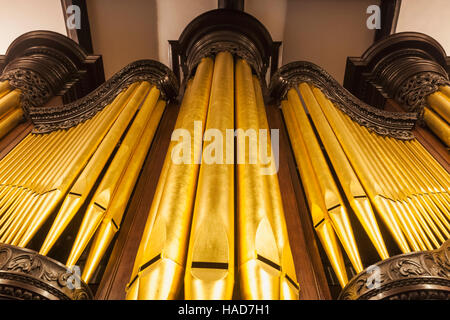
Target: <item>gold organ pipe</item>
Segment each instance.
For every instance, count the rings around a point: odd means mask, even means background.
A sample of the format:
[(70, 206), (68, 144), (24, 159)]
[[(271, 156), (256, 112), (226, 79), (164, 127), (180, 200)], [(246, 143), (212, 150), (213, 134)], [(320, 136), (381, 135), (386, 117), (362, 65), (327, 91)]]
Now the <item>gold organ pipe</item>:
[[(151, 236), (152, 227), (156, 216), (158, 212), (159, 205), (164, 188), (168, 171), (172, 160), (171, 156), (175, 141), (172, 141), (169, 146), (160, 174), (150, 210), (148, 216), (144, 230), (135, 260), (131, 277), (131, 280), (126, 289), (127, 293), (126, 298), (128, 300), (138, 300), (139, 279), (141, 266), (155, 257), (154, 254), (150, 249), (152, 244), (149, 240)], [(184, 116), (181, 116), (189, 112), (187, 109), (190, 105), (186, 102), (190, 100), (190, 94), (193, 80), (189, 79), (187, 84), (183, 99), (175, 125), (174, 130), (181, 128)]]
[(66, 264), (68, 266), (73, 266), (77, 261), (101, 222), (108, 209), (114, 200), (117, 189), (120, 184), (121, 179), (126, 170), (126, 166), (130, 160), (135, 149), (139, 144), (139, 140), (145, 128), (146, 123), (158, 100), (160, 92), (156, 87), (152, 88), (149, 94), (150, 84), (146, 83), (144, 95), (148, 94), (130, 128), (120, 146), (94, 194), (87, 209), (75, 240), (70, 254)]
[(6, 93), (8, 93), (11, 89), (11, 87), (8, 80), (6, 80), (1, 82), (0, 83), (0, 97), (1, 97)]
[(2, 138), (21, 122), (24, 118), (23, 110), (19, 107), (18, 107), (7, 113), (4, 117), (0, 119), (0, 138)]
[[(342, 148), (320, 107), (319, 104), (324, 104), (326, 99), (322, 92), (316, 88), (308, 91), (305, 86), (305, 93), (310, 96), (309, 102), (313, 105), (306, 105), (313, 122), (316, 127), (322, 142), (329, 156), (343, 190), (349, 202), (351, 207), (361, 223), (378, 253), (382, 259), (387, 259), (389, 256), (368, 197)], [(317, 100), (313, 99), (313, 94)]]
[(288, 90), (288, 100), (294, 108), (300, 130), (311, 160), (311, 163), (317, 176), (327, 210), (336, 232), (351, 262), (357, 273), (361, 272), (363, 268), (348, 216), (347, 211), (333, 177), (310, 123), (299, 96), (300, 93), (306, 104), (311, 104), (310, 98), (314, 98), (307, 95), (306, 91), (310, 87), (305, 83), (299, 85), (299, 94), (294, 89)]
[(347, 115), (340, 113), (341, 118), (347, 123), (348, 129), (350, 127), (359, 144), (364, 150), (373, 164), (373, 168), (380, 179), (381, 183), (385, 189), (384, 195), (388, 198), (386, 201), (387, 205), (396, 213), (396, 215), (401, 222), (400, 226), (414, 251), (419, 251), (426, 246), (422, 242), (419, 246), (421, 240), (414, 226), (410, 216), (405, 210), (404, 204), (401, 201), (403, 197), (403, 193), (394, 182), (392, 176), (386, 173), (387, 170), (384, 163), (378, 158), (372, 146), (368, 144), (361, 131), (361, 127), (348, 117)]
[[(235, 66), (236, 124), (237, 129), (253, 133), (249, 135), (248, 146), (243, 132), (237, 130), (237, 152), (238, 162), (237, 167), (238, 199), (238, 248), (239, 276), (241, 295), (243, 299), (279, 299), (280, 277), (280, 259), (273, 228), (270, 223), (267, 192), (264, 188), (262, 172), (255, 150), (250, 151), (250, 145), (257, 145), (258, 140), (258, 113), (252, 78), (251, 68), (246, 61), (239, 59)], [(243, 158), (240, 162), (239, 157)]]
[(340, 116), (339, 112), (333, 104), (327, 99), (325, 104), (319, 104), (322, 110), (351, 163), (369, 196), (377, 211), (390, 231), (401, 250), (405, 253), (410, 252), (408, 243), (401, 229), (400, 224), (388, 200), (384, 195), (383, 184), (379, 182), (375, 169), (366, 154), (350, 131), (345, 122)]
[[(253, 76), (253, 81), (259, 120), (259, 128), (266, 131), (267, 136), (266, 143), (267, 157), (270, 153), (268, 166), (265, 168), (270, 170), (265, 176), (265, 187), (269, 196), (268, 201), (272, 214), (272, 223), (276, 240), (278, 245), (281, 264), (280, 291), (280, 299), (285, 300), (298, 300), (299, 296), (299, 286), (297, 280), (295, 268), (289, 241), (282, 201), (280, 191), (274, 154), (272, 150), (272, 144), (269, 132), (269, 126), (267, 118), (265, 105), (261, 87), (259, 80), (256, 76)], [(262, 151), (258, 152), (261, 156)], [(264, 168), (264, 162), (262, 164)]]
[(428, 95), (426, 99), (430, 107), (438, 114), (448, 123), (450, 123), (450, 98), (443, 93), (438, 91)]
[[(128, 202), (151, 144), (165, 107), (166, 101), (159, 100), (156, 105), (148, 117), (146, 126), (140, 137), (136, 146), (118, 185), (113, 198), (104, 218), (99, 226), (92, 244), (89, 253), (82, 275), (82, 280), (88, 283), (115, 235), (119, 231), (122, 219)], [(146, 102), (148, 104), (152, 97), (151, 97)]]
[(21, 91), (18, 89), (14, 89), (2, 97), (0, 99), (0, 115), (3, 115), (13, 108), (18, 107), (19, 107), (21, 103), (20, 100)]
[(325, 205), (318, 181), (309, 158), (306, 147), (299, 132), (298, 125), (293, 108), (287, 100), (283, 100), (281, 103), (284, 117), (290, 140), (302, 182), (305, 192), (314, 228), (342, 288), (348, 283), (348, 279), (345, 267), (344, 260), (339, 244)]
[[(234, 62), (232, 55), (228, 52), (219, 52), (215, 59), (210, 99), (205, 131), (205, 140), (210, 139), (211, 143), (205, 143), (203, 161), (200, 168), (187, 258), (185, 277), (185, 299), (195, 299), (220, 300), (232, 298), (234, 281), (234, 131), (231, 137), (217, 146), (217, 140), (227, 136), (226, 129), (234, 130)], [(218, 130), (214, 136), (207, 136), (208, 129)], [(205, 156), (219, 158), (218, 163), (213, 159), (205, 159)], [(231, 160), (231, 164), (226, 162), (225, 158)]]
[(115, 148), (119, 140), (135, 113), (139, 105), (136, 99), (133, 100), (137, 93), (138, 83), (134, 83), (127, 89), (117, 102), (117, 104), (124, 105), (124, 108), (106, 136), (103, 140), (86, 166), (71, 188), (62, 205), (44, 241), (40, 250), (40, 254), (46, 255), (86, 200), (95, 183)]
[(171, 156), (179, 155), (187, 145), (188, 163), (171, 161), (155, 217), (148, 217), (154, 221), (152, 226), (145, 238), (150, 243), (146, 248), (145, 256), (152, 256), (150, 260), (140, 262), (138, 275), (139, 285), (137, 289), (137, 299), (149, 300), (158, 299), (172, 299), (176, 297), (181, 286), (187, 251), (189, 231), (190, 226), (198, 172), (202, 149), (202, 137), (209, 101), (213, 68), (213, 62), (211, 58), (203, 58), (197, 68), (185, 108), (179, 115), (181, 132), (178, 141), (183, 140), (173, 147)]
[(424, 109), (423, 119), (429, 128), (444, 142), (447, 147), (450, 147), (450, 128), (449, 124), (442, 119), (436, 114), (428, 108), (426, 106)]
[(20, 239), (19, 246), (25, 246), (31, 239), (40, 227), (57, 206), (63, 199), (69, 189), (101, 142), (120, 113), (123, 106), (116, 104), (114, 108), (107, 108), (86, 122), (89, 123), (87, 129), (81, 125), (73, 129), (79, 128), (83, 137), (81, 147), (77, 152), (71, 152), (70, 156), (67, 160), (66, 164), (51, 183), (49, 189), (52, 190), (53, 195), (47, 199), (46, 205), (39, 204), (36, 209), (37, 210), (25, 233), (15, 240)]

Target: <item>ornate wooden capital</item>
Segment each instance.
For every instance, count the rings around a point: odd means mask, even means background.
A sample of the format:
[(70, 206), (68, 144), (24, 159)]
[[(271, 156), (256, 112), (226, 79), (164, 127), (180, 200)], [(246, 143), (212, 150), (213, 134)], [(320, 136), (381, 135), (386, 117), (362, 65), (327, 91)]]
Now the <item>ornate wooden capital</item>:
[(382, 261), (368, 268), (353, 278), (347, 285), (340, 294), (339, 299), (348, 300), (408, 300), (413, 299), (417, 300), (436, 299), (442, 299), (446, 300), (450, 298), (450, 240), (447, 240), (441, 248), (431, 251), (416, 252), (412, 253), (398, 255)]
[(70, 39), (58, 33), (47, 31), (31, 31), (17, 38), (9, 47), (4, 57), (0, 58), (0, 66), (2, 71), (0, 81), (8, 80), (11, 86), (22, 91), (22, 104), (27, 115), (42, 106), (54, 96), (59, 95), (63, 96), (64, 103), (68, 103), (85, 95), (105, 81), (101, 56), (89, 55), (76, 43)]
[(348, 57), (344, 85), (348, 90), (364, 101), (379, 108), (383, 108), (386, 98), (394, 99), (407, 107), (409, 111), (421, 113), (424, 106), (426, 96), (437, 91), (440, 85), (450, 84), (448, 76), (450, 69), (450, 61), (441, 45), (434, 39), (424, 34), (413, 32), (403, 32), (389, 36), (369, 47), (361, 57)]
[(93, 299), (92, 293), (87, 285), (81, 280), (79, 275), (62, 264), (50, 258), (40, 255), (36, 252), (31, 250), (4, 244), (0, 244), (0, 299), (15, 300), (84, 300)]

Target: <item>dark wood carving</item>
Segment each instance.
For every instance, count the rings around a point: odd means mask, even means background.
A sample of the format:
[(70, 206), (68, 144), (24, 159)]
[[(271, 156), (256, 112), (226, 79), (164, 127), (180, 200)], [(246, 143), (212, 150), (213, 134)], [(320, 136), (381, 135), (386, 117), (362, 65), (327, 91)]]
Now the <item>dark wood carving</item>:
[(29, 113), (31, 119), (34, 125), (34, 132), (39, 133), (44, 133), (59, 129), (66, 129), (74, 126), (92, 117), (107, 105), (123, 90), (132, 83), (139, 81), (148, 81), (158, 87), (161, 91), (162, 97), (166, 100), (170, 100), (176, 97), (178, 92), (178, 81), (172, 71), (164, 65), (159, 62), (152, 60), (139, 60), (128, 65), (95, 90), (86, 96), (69, 104), (57, 106), (35, 107), (30, 108)]
[(344, 87), (364, 101), (378, 108), (383, 109), (387, 98), (394, 99), (401, 104), (407, 107), (408, 111), (421, 112), (424, 105), (424, 97), (438, 90), (439, 85), (449, 84), (448, 72), (450, 71), (450, 59), (437, 41), (425, 34), (413, 32), (404, 32), (391, 35), (377, 42), (367, 49), (361, 57), (348, 57), (344, 82)]
[(381, 29), (376, 29), (375, 34), (374, 41), (377, 41), (394, 33), (395, 33), (396, 28), (401, 6), (401, 0), (381, 0), (380, 4), (381, 12)]
[(302, 82), (310, 83), (321, 89), (324, 94), (337, 106), (359, 124), (365, 126), (381, 135), (386, 135), (401, 139), (410, 139), (414, 137), (411, 132), (418, 118), (417, 113), (391, 112), (386, 111), (375, 108), (365, 103), (358, 99), (341, 86), (335, 79), (324, 70), (318, 66), (312, 63), (304, 61), (300, 61), (287, 64), (280, 68), (272, 78), (269, 89), (272, 99), (279, 101), (284, 99), (288, 90)]
[(351, 280), (343, 290), (339, 298), (345, 300), (416, 300), (439, 299), (447, 300), (450, 299), (450, 240), (447, 240), (438, 250), (409, 253), (395, 256), (380, 262), (366, 269)]
[(104, 82), (104, 76), (103, 65), (101, 56), (89, 55), (77, 43), (65, 36), (51, 31), (33, 31), (24, 34), (12, 42), (4, 56), (0, 58), (1, 81), (8, 80), (13, 87), (21, 90), (23, 106), (27, 115), (34, 108), (42, 106), (51, 98), (56, 95), (63, 96), (63, 102), (68, 103), (84, 96)]
[(261, 79), (265, 79), (266, 72), (272, 63), (271, 69), (276, 69), (278, 65), (278, 54), (280, 43), (272, 41), (270, 34), (264, 26), (254, 17), (242, 11), (230, 9), (217, 9), (205, 13), (199, 16), (189, 23), (182, 33), (177, 41), (168, 41), (171, 47), (172, 59), (172, 67), (176, 75), (179, 76), (181, 68), (184, 79), (188, 79), (197, 65), (203, 57), (212, 56), (221, 51), (228, 51), (232, 53), (236, 56), (247, 60), (255, 72)]
[(34, 251), (0, 243), (0, 300), (89, 300), (93, 298), (92, 294), (88, 286), (81, 280), (79, 275), (62, 264), (50, 258), (40, 255)]

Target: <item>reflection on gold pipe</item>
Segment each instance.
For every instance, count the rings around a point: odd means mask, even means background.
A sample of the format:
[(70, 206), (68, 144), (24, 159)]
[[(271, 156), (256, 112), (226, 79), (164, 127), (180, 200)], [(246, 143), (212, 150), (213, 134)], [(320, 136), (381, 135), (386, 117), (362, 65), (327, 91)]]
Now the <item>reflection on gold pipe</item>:
[(23, 112), (21, 108), (15, 108), (9, 112), (0, 119), (0, 138), (4, 137), (4, 136), (20, 123), (24, 118), (24, 116)]
[(148, 94), (151, 84), (144, 82), (142, 93), (139, 104), (145, 99), (138, 113), (107, 170), (93, 196), (87, 209), (67, 261), (66, 266), (72, 266), (75, 264), (90, 240), (110, 207), (117, 197), (116, 193), (122, 177), (134, 151), (139, 145), (139, 139), (152, 112), (156, 104), (159, 97), (159, 90), (154, 86)]
[[(165, 184), (168, 170), (172, 160), (171, 155), (175, 142), (171, 142), (168, 149), (158, 181), (157, 187), (154, 194), (152, 203), (138, 250), (136, 255), (132, 273), (131, 274), (131, 280), (126, 289), (127, 292), (126, 297), (127, 300), (138, 300), (139, 279), (138, 272), (139, 274), (142, 263), (149, 261), (154, 257), (153, 253), (148, 248), (152, 245), (149, 241), (153, 224), (158, 211), (159, 205)], [(183, 118), (181, 115), (187, 112), (186, 108), (190, 105), (186, 103), (190, 98), (190, 94), (193, 80), (191, 78), (187, 84), (182, 103), (180, 107), (179, 114), (174, 127), (174, 130), (181, 128)]]
[(234, 163), (225, 163), (224, 158), (234, 160), (234, 135), (231, 136), (231, 141), (217, 141), (226, 137), (226, 129), (234, 130), (234, 97), (233, 56), (227, 52), (222, 52), (217, 55), (215, 60), (208, 114), (205, 130), (212, 129), (216, 135), (205, 135), (205, 141), (212, 141), (209, 143), (205, 142), (203, 160), (200, 170), (191, 229), (185, 276), (185, 299), (209, 299), (220, 300), (232, 298), (234, 281)]
[(0, 99), (0, 115), (3, 115), (13, 108), (18, 107), (20, 104), (20, 99), (21, 91), (18, 89), (14, 89), (2, 97)]
[[(157, 204), (153, 202), (151, 212), (153, 212), (153, 205), (159, 205), (154, 217), (150, 217), (154, 222), (142, 239), (148, 241), (151, 245), (141, 242), (140, 246), (145, 246), (146, 252), (140, 256), (141, 261), (134, 261), (139, 265), (137, 274), (132, 280), (129, 286), (135, 294), (128, 294), (126, 299), (172, 299), (176, 297), (180, 289), (186, 258), (186, 253), (198, 172), (202, 149), (202, 138), (209, 100), (213, 67), (213, 61), (209, 58), (203, 58), (197, 68), (188, 98), (185, 109), (180, 110), (178, 117), (181, 130), (177, 131), (171, 138), (181, 142), (176, 143), (171, 152), (172, 161), (169, 167), (163, 191)], [(185, 158), (189, 163), (184, 163), (177, 158), (183, 154), (183, 149), (187, 149)], [(142, 258), (150, 256), (150, 260), (143, 261)], [(132, 287), (137, 280), (138, 286)], [(175, 157), (177, 161), (173, 161)]]
[(438, 114), (448, 123), (450, 123), (450, 98), (441, 92), (438, 91), (428, 95), (426, 99), (431, 108)]
[[(91, 247), (89, 253), (82, 275), (82, 280), (88, 283), (110, 244), (115, 234), (119, 231), (122, 219), (125, 212), (126, 206), (133, 190), (142, 166), (149, 149), (165, 107), (165, 101), (159, 101), (154, 108), (148, 117), (146, 126), (139, 139), (137, 139), (137, 143), (125, 169), (114, 193), (114, 196), (97, 231)], [(153, 103), (150, 94), (142, 108), (145, 108), (145, 103)], [(137, 122), (138, 118), (134, 121)]]
[[(288, 100), (294, 108), (298, 123), (300, 124), (299, 128), (309, 154), (314, 171), (316, 173), (327, 210), (336, 232), (353, 266), (358, 273), (364, 269), (361, 261), (348, 216), (347, 211), (331, 172), (314, 133), (299, 96), (295, 89), (290, 89), (288, 93)], [(299, 89), (301, 95), (304, 100), (306, 105), (312, 105), (311, 100), (315, 98), (307, 93), (308, 88), (307, 84), (300, 84)]]
[(423, 119), (429, 128), (444, 142), (447, 147), (450, 147), (450, 128), (449, 124), (442, 119), (436, 114), (428, 108), (426, 107), (425, 106), (423, 115)]
[(117, 100), (116, 104), (123, 104), (124, 107), (120, 115), (82, 172), (72, 187), (65, 199), (48, 233), (40, 250), (40, 254), (46, 255), (86, 200), (96, 181), (115, 148), (120, 138), (139, 107), (137, 90), (138, 84), (134, 83)]
[(343, 257), (338, 241), (327, 212), (321, 191), (307, 152), (306, 147), (300, 134), (293, 108), (287, 100), (282, 101), (282, 110), (291, 143), (303, 186), (305, 191), (312, 220), (317, 235), (323, 247), (342, 288), (347, 284), (348, 280)]
[[(262, 156), (262, 152), (260, 149), (260, 156), (268, 157), (268, 159), (261, 160), (262, 166), (268, 169), (265, 175), (265, 187), (269, 196), (269, 206), (272, 213), (272, 223), (276, 240), (278, 245), (281, 264), (280, 289), (280, 299), (285, 300), (298, 300), (299, 296), (299, 287), (297, 280), (295, 268), (289, 241), (281, 196), (277, 174), (277, 171), (271, 139), (269, 133), (269, 126), (261, 87), (259, 79), (253, 75), (253, 81), (259, 120), (259, 128), (263, 130), (267, 133), (266, 146), (266, 154)], [(262, 143), (260, 139), (260, 147)], [(268, 161), (267, 165), (264, 164)]]
[(329, 156), (343, 190), (348, 200), (351, 207), (361, 223), (381, 258), (385, 259), (389, 257), (385, 244), (377, 223), (375, 216), (368, 198), (356, 174), (351, 166), (349, 161), (326, 119), (319, 104), (326, 104), (325, 96), (319, 89), (313, 88), (313, 92), (309, 92), (305, 86), (306, 93), (310, 95), (313, 93), (317, 101), (310, 97), (310, 101), (314, 105), (307, 105), (308, 110), (320, 136), (323, 144)]

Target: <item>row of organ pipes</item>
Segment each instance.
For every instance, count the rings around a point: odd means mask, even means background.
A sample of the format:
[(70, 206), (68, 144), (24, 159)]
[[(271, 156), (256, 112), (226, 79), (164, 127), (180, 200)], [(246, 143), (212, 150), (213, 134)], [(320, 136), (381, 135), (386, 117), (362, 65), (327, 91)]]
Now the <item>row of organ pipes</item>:
[[(173, 299), (181, 297), (188, 299), (298, 299), (300, 289), (297, 278), (288, 235), (270, 138), (261, 137), (261, 132), (269, 130), (260, 80), (246, 61), (221, 51), (214, 57), (203, 58), (186, 86), (172, 137), (159, 178), (126, 292), (126, 299)], [(311, 223), (341, 286), (345, 286), (349, 280), (344, 261), (346, 256), (357, 273), (369, 266), (363, 262), (350, 217), (355, 215), (382, 261), (390, 256), (385, 242), (387, 236), (392, 238), (403, 253), (436, 249), (450, 236), (450, 175), (417, 140), (401, 140), (379, 135), (356, 123), (327, 98), (319, 88), (304, 82), (293, 85), (280, 105), (311, 216)], [(83, 216), (71, 248), (67, 248), (67, 267), (75, 266), (86, 251), (87, 255), (81, 279), (89, 283), (119, 230), (130, 198), (166, 105), (155, 85), (144, 81), (131, 84), (114, 98), (112, 102), (90, 119), (72, 128), (45, 133), (31, 132), (0, 161), (0, 242), (27, 247), (46, 222), (50, 226), (40, 246), (39, 254), (48, 255), (76, 216)], [(449, 146), (450, 87), (441, 87), (440, 91), (428, 96), (423, 121)], [(24, 119), (19, 90), (11, 88), (7, 81), (0, 83), (0, 137), (4, 136)], [(222, 150), (212, 148), (216, 134), (208, 136), (209, 128), (225, 138), (227, 129), (236, 133), (221, 144)], [(264, 161), (259, 153), (254, 160), (250, 145), (267, 146), (270, 161)], [(174, 162), (174, 156), (184, 156), (179, 141), (188, 138), (188, 162)], [(202, 158), (206, 153), (225, 156), (233, 161), (207, 162)], [(380, 223), (389, 231), (389, 235), (381, 233)], [(246, 135), (252, 129), (256, 135)]]

